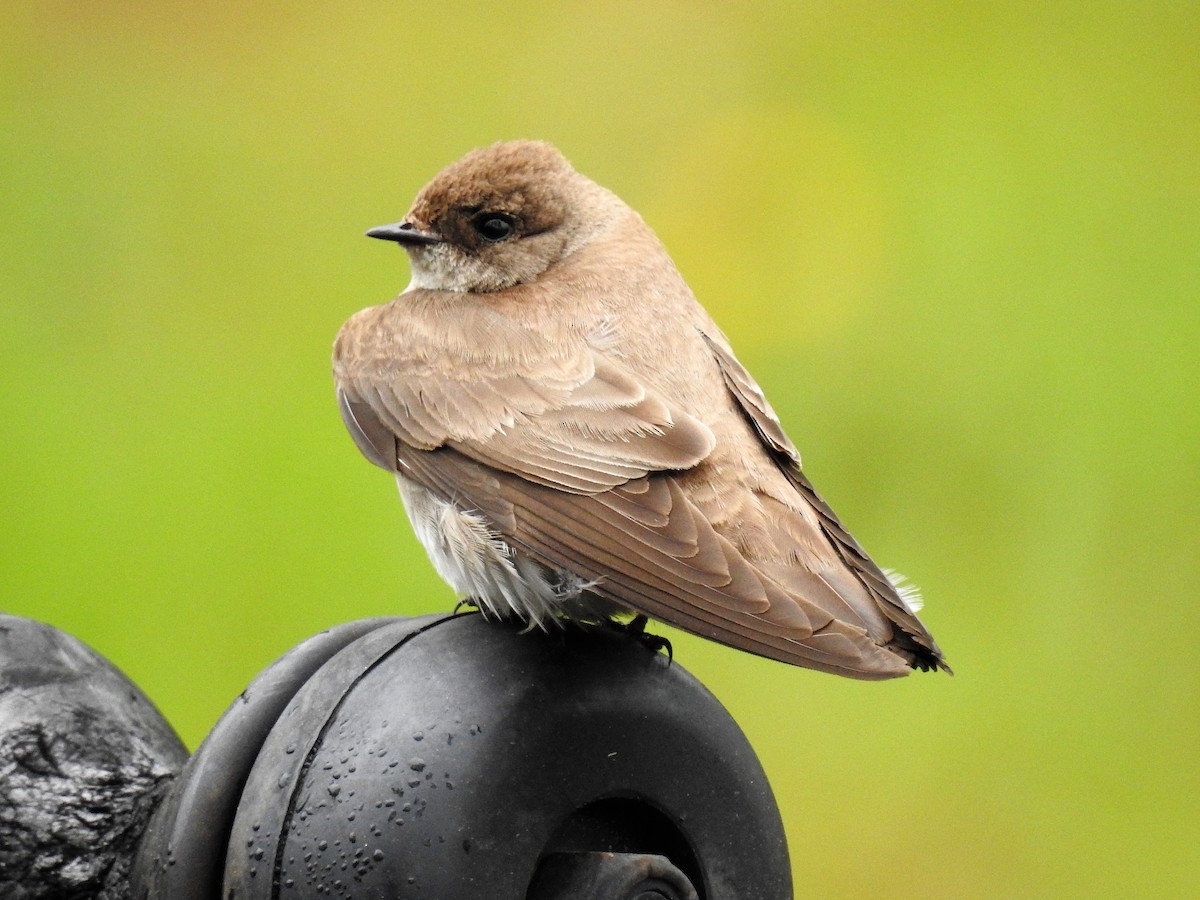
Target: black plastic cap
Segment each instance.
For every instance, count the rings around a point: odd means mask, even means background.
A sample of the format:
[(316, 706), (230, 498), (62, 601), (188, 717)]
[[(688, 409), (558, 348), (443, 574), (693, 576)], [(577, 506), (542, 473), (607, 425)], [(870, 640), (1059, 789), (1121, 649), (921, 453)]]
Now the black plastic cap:
[[(189, 900), (265, 900), (269, 898), (485, 898), (524, 900), (542, 861), (568, 851), (606, 851), (664, 856), (687, 877), (702, 900), (791, 897), (790, 869), (780, 817), (762, 768), (739, 728), (712, 695), (680, 666), (633, 638), (605, 628), (528, 635), (473, 614), (377, 622), (330, 654), (275, 712), (248, 772), (230, 774), (221, 789), (211, 776), (208, 789), (236, 792), (232, 818), (214, 824), (211, 805), (178, 806), (143, 847), (145, 896)], [(162, 838), (197, 833), (189, 816), (207, 808), (204, 831), (214, 842), (223, 828), (229, 836), (225, 847), (186, 851), (224, 855), (222, 883), (197, 894), (170, 873), (182, 864), (178, 842), (162, 847)], [(197, 755), (237, 756), (219, 748), (219, 735), (239, 732), (219, 725)]]

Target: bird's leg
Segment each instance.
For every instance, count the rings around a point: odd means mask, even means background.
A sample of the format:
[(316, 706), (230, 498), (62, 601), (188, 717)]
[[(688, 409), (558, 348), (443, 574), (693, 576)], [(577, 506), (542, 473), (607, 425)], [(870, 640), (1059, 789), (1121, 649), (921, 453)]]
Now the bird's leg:
[(639, 614), (626, 624), (617, 626), (622, 630), (634, 638), (655, 653), (665, 649), (669, 662), (673, 662), (673, 648), (669, 639), (658, 635), (647, 633), (646, 628), (648, 621), (647, 616)]

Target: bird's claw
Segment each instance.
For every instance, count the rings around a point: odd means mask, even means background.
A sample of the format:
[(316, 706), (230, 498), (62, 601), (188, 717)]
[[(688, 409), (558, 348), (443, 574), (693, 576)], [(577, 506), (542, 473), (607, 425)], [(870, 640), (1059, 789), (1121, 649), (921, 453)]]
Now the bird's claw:
[(480, 606), (474, 597), (464, 597), (457, 602), (452, 611), (452, 614), (458, 614), (463, 608), (472, 609), (478, 611)]
[(665, 650), (668, 657), (668, 663), (673, 662), (673, 648), (670, 640), (659, 635), (652, 634), (645, 631), (649, 620), (643, 615), (636, 615), (630, 622), (619, 627), (646, 647), (653, 653), (657, 654), (660, 650)]

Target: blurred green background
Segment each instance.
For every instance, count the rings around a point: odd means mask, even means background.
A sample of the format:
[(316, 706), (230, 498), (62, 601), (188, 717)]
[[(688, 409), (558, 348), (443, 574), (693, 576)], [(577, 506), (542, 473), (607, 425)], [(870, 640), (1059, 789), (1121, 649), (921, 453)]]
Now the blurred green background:
[(358, 308), (386, 301), (408, 282), (403, 253), (361, 237), (365, 228), (401, 217), (418, 187), (464, 151), (503, 137), (543, 137), (644, 214), (772, 398), (817, 484), (873, 555), (923, 586), (928, 623), (959, 674), (876, 685), (838, 680), (676, 636), (676, 656), (729, 706), (760, 752), (786, 818), (799, 896), (866, 897), (902, 892), (937, 897), (1183, 896), (1195, 890), (1200, 788), (1200, 606), (1195, 599), (1200, 455), (1200, 5), (1193, 3), (796, 3), (246, 4), (8, 2), (2, 10), (3, 167), (0, 608), (61, 626), (108, 655), (150, 693), (192, 748), (258, 670), (307, 635), (348, 618), (445, 610), (454, 603), (412, 538), (391, 481), (358, 456), (333, 406), (328, 351), (339, 324)]

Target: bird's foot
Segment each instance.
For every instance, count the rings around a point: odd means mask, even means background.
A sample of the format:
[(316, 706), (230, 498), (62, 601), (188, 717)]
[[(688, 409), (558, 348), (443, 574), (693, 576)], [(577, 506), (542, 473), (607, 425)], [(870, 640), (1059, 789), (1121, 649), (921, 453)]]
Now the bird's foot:
[(626, 624), (614, 623), (619, 629), (637, 640), (655, 654), (662, 650), (666, 651), (669, 663), (673, 661), (673, 647), (668, 638), (646, 632), (646, 627), (648, 623), (647, 617), (643, 615), (637, 615)]
[(457, 614), (465, 608), (479, 611), (480, 607), (478, 601), (472, 597), (464, 597), (457, 602), (452, 611), (452, 614)]

